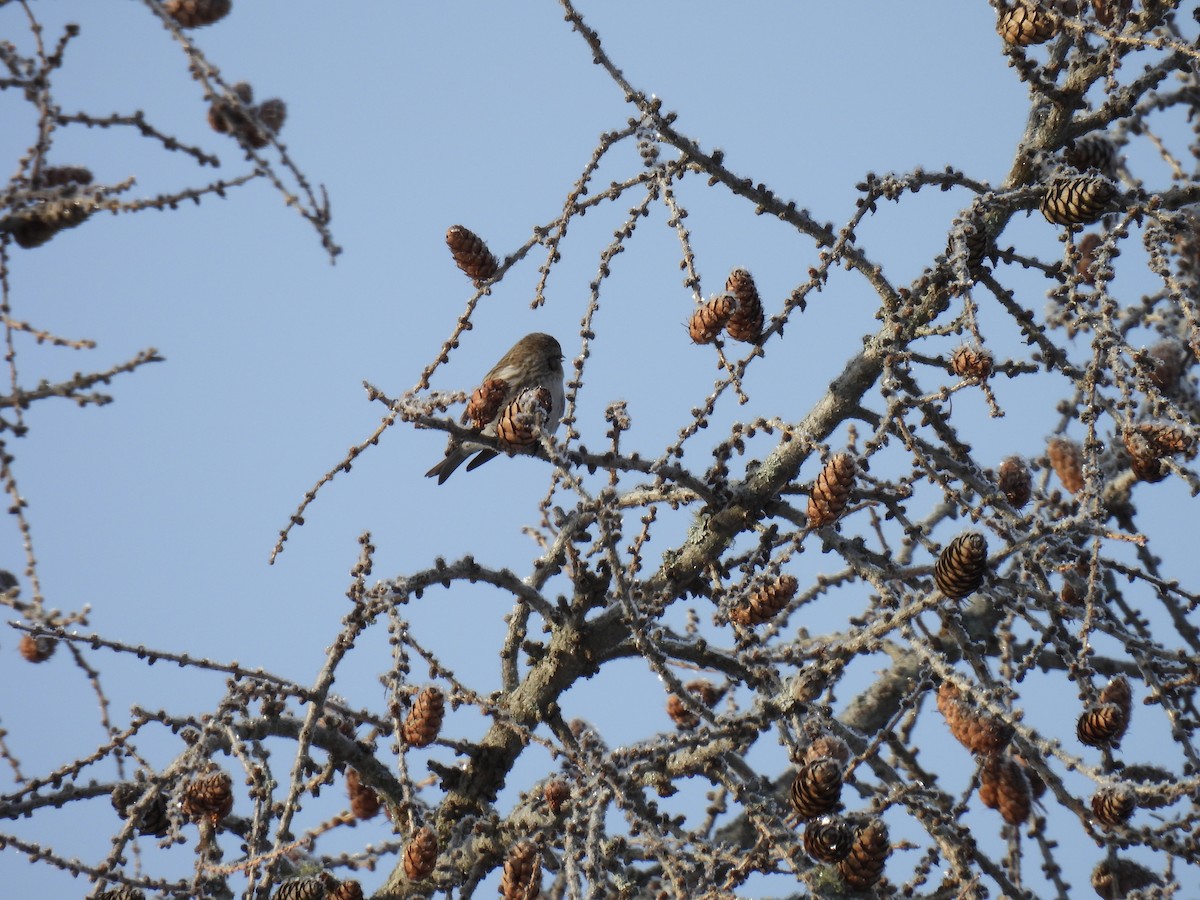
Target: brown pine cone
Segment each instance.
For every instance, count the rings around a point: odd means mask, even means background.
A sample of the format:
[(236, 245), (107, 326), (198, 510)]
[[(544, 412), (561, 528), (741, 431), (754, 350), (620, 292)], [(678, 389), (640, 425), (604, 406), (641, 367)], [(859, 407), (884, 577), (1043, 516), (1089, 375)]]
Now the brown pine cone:
[(351, 812), (357, 819), (366, 820), (373, 818), (380, 811), (381, 803), (377, 794), (372, 788), (361, 783), (359, 774), (355, 769), (347, 768), (345, 775)]
[(1077, 272), (1084, 283), (1090, 286), (1095, 286), (1096, 280), (1096, 275), (1093, 269), (1096, 258), (1096, 253), (1102, 242), (1101, 236), (1094, 232), (1088, 232), (1079, 240), (1078, 249), (1080, 256), (1077, 266)]
[(826, 816), (808, 822), (803, 833), (803, 842), (806, 853), (821, 863), (833, 864), (845, 859), (850, 852), (855, 836), (849, 824), (840, 818)]
[(406, 743), (410, 746), (419, 748), (427, 746), (436, 739), (442, 724), (445, 708), (443, 693), (436, 687), (430, 686), (421, 691), (402, 727), (402, 735)]
[(1131, 0), (1092, 0), (1092, 4), (1097, 20), (1106, 27), (1110, 27), (1115, 24), (1120, 25), (1131, 10)]
[(960, 346), (953, 352), (950, 362), (951, 371), (961, 378), (973, 378), (981, 380), (987, 379), (992, 373), (994, 364), (992, 355), (989, 351), (979, 348), (973, 348), (964, 344)]
[[(355, 738), (356, 724), (351, 717), (332, 707), (325, 707), (317, 720), (318, 727), (337, 732), (347, 737)], [(264, 702), (264, 714), (271, 715), (267, 711), (268, 704)]]
[(1039, 208), (1046, 219), (1053, 224), (1071, 226), (1095, 222), (1111, 209), (1118, 192), (1116, 185), (1102, 176), (1082, 175), (1055, 178), (1047, 187)]
[(36, 248), (48, 242), (61, 231), (75, 227), (87, 219), (95, 210), (76, 199), (43, 202), (19, 210), (4, 219), (2, 229), (8, 231), (19, 246), (26, 249)]
[[(690, 710), (677, 695), (671, 694), (667, 701), (667, 712), (679, 730), (689, 730), (697, 727), (700, 721), (699, 717)], [(688, 691), (703, 705), (710, 708), (716, 703), (720, 695), (716, 687), (706, 680), (695, 680), (685, 685)]]
[(816, 478), (809, 501), (807, 515), (809, 528), (819, 528), (833, 523), (840, 517), (848, 504), (857, 472), (857, 467), (854, 457), (847, 453), (838, 453), (830, 458)]
[(543, 798), (553, 814), (558, 815), (563, 806), (570, 797), (570, 790), (566, 783), (560, 779), (554, 779), (547, 782), (543, 791)]
[(1066, 162), (1081, 172), (1094, 169), (1107, 178), (1114, 181), (1117, 177), (1117, 168), (1118, 156), (1116, 146), (1108, 135), (1101, 133), (1093, 133), (1077, 139), (1063, 151), (1063, 157)]
[[(255, 111), (260, 122), (271, 133), (276, 134), (281, 130), (286, 119), (287, 111), (286, 104), (280, 98), (273, 98), (263, 102)], [(264, 146), (267, 139), (263, 137)]]
[(217, 97), (210, 106), (208, 113), (208, 121), (212, 129), (219, 133), (243, 137), (256, 130), (247, 113), (247, 109), (253, 101), (253, 88), (246, 82), (239, 82), (232, 85), (230, 91), (235, 95), (236, 100), (225, 97)]
[(94, 895), (94, 900), (145, 900), (145, 895), (143, 891), (137, 888), (130, 886), (121, 886), (114, 888), (102, 891)]
[(842, 767), (827, 756), (804, 763), (799, 769), (789, 791), (789, 798), (793, 807), (801, 819), (806, 820), (818, 818), (833, 810), (839, 803), (843, 780)]
[(505, 407), (496, 423), (496, 439), (501, 448), (508, 451), (522, 450), (533, 446), (537, 441), (537, 435), (540, 430), (539, 420), (544, 421), (551, 411), (552, 401), (550, 391), (544, 387), (525, 388), (514, 400)]
[(888, 830), (884, 822), (879, 819), (873, 819), (864, 827), (859, 829), (848, 854), (838, 865), (839, 871), (847, 885), (856, 890), (865, 891), (877, 884), (882, 876), (890, 849)]
[[(1172, 260), (1179, 274), (1194, 285), (1200, 277), (1200, 210), (1189, 210), (1184, 213), (1183, 224), (1178, 226), (1173, 236), (1173, 249)], [(1196, 91), (1193, 108), (1200, 107), (1200, 91)]]
[[(980, 217), (973, 217), (961, 225), (963, 241), (966, 251), (966, 265), (969, 272), (976, 277), (981, 271), (991, 245), (991, 239), (985, 223)], [(947, 242), (946, 254), (948, 258), (954, 253), (954, 242), (952, 237), (948, 237)]]
[(1177, 387), (1187, 358), (1187, 351), (1175, 340), (1168, 339), (1156, 343), (1148, 352), (1152, 362), (1152, 367), (1148, 375), (1151, 382), (1161, 391), (1167, 394), (1173, 393)]
[[(1174, 231), (1173, 238), (1174, 260), (1181, 274), (1189, 278), (1194, 279), (1200, 276), (1200, 212), (1193, 208), (1187, 208), (1181, 211), (1181, 218)], [(1196, 96), (1200, 100), (1200, 93)]]
[(754, 343), (760, 339), (764, 323), (764, 311), (757, 289), (749, 272), (744, 269), (734, 269), (727, 280), (726, 291), (734, 296), (736, 307), (726, 326), (726, 331), (732, 339), (745, 342)]
[(325, 872), (319, 875), (291, 878), (280, 883), (273, 895), (272, 900), (327, 900), (329, 888), (336, 884), (335, 880)]
[(1130, 467), (1137, 478), (1148, 483), (1156, 483), (1165, 479), (1169, 473), (1169, 469), (1162, 462), (1164, 455), (1145, 436), (1134, 429), (1124, 431), (1123, 441), (1130, 458)]
[(1147, 868), (1129, 859), (1119, 858), (1113, 860), (1104, 860), (1092, 871), (1091, 882), (1096, 894), (1103, 900), (1124, 900), (1130, 892), (1161, 883), (1157, 875)]
[(474, 391), (469, 399), (464, 416), (476, 430), (481, 430), (495, 419), (499, 413), (504, 400), (508, 392), (508, 383), (502, 379), (495, 378), (487, 380)]
[(1100, 703), (1111, 703), (1117, 706), (1127, 723), (1131, 714), (1132, 708), (1132, 694), (1130, 684), (1124, 675), (1113, 676), (1100, 692), (1099, 699)]
[(726, 326), (735, 311), (735, 299), (728, 294), (721, 294), (714, 297), (695, 310), (688, 322), (688, 331), (693, 342), (697, 344), (712, 343)]
[(231, 87), (231, 90), (244, 105), (249, 106), (253, 101), (253, 87), (247, 82), (235, 82)]
[(1149, 482), (1161, 481), (1170, 471), (1161, 461), (1167, 457), (1182, 454), (1190, 458), (1195, 454), (1195, 443), (1193, 437), (1181, 428), (1168, 423), (1142, 423), (1125, 430), (1123, 434), (1124, 445), (1129, 455), (1133, 472), (1142, 480)]
[(805, 750), (805, 761), (812, 761), (824, 758), (831, 759), (843, 766), (849, 763), (852, 754), (849, 747), (844, 740), (834, 735), (826, 733), (820, 735), (813, 740)]
[(1012, 456), (1005, 459), (1001, 464), (998, 471), (998, 485), (1001, 492), (1015, 509), (1020, 509), (1028, 503), (1032, 495), (1032, 482), (1030, 473), (1024, 461), (1019, 456)]
[(232, 0), (164, 0), (164, 11), (183, 28), (194, 28), (210, 25), (225, 17), (231, 10)]
[(1191, 434), (1179, 427), (1170, 423), (1154, 422), (1146, 422), (1134, 426), (1133, 430), (1145, 439), (1156, 452), (1163, 456), (1181, 454), (1189, 458), (1195, 456), (1195, 441)]
[(182, 803), (182, 811), (187, 818), (193, 821), (207, 820), (214, 826), (231, 812), (233, 802), (232, 787), (232, 780), (229, 774), (210, 763), (204, 774), (196, 776), (185, 788)]
[(1082, 451), (1078, 443), (1063, 437), (1054, 437), (1047, 444), (1047, 455), (1049, 462), (1064, 487), (1074, 495), (1084, 487), (1084, 479), (1082, 471)]
[(46, 635), (33, 635), (26, 633), (18, 640), (18, 651), (25, 660), (31, 663), (41, 663), (52, 657), (56, 649), (56, 643), (55, 639)]
[(1075, 608), (1080, 608), (1085, 605), (1088, 588), (1086, 582), (1078, 576), (1071, 573), (1064, 574), (1062, 587), (1059, 595), (1062, 603)]
[(1040, 800), (1046, 791), (1046, 783), (1038, 773), (1020, 756), (1018, 755), (1013, 758), (1020, 766), (1023, 771), (1029, 787), (1031, 796), (1033, 800)]
[(1132, 708), (1131, 690), (1128, 681), (1122, 676), (1117, 676), (1108, 683), (1099, 695), (1098, 702), (1089, 707), (1080, 717), (1077, 723), (1077, 738), (1086, 745), (1098, 747), (1115, 745), (1120, 742), (1128, 727)]
[(252, 117), (248, 118), (237, 112), (230, 116), (230, 132), (254, 149), (261, 149), (270, 143), (270, 135), (278, 133), (286, 118), (286, 105), (281, 99), (273, 98), (252, 109)]
[(1121, 825), (1130, 819), (1137, 805), (1137, 795), (1127, 784), (1118, 786), (1102, 788), (1094, 794), (1091, 800), (1091, 808), (1096, 819), (1102, 826), (1109, 828)]
[(87, 185), (91, 184), (93, 180), (93, 174), (89, 169), (79, 166), (49, 166), (42, 170), (40, 176), (40, 183), (46, 187), (56, 187), (70, 184)]
[(421, 881), (428, 877), (435, 869), (439, 849), (436, 835), (429, 826), (422, 826), (413, 835), (405, 847), (403, 857), (404, 872), (410, 881)]
[(363, 890), (360, 884), (357, 880), (347, 880), (341, 882), (339, 885), (327, 894), (327, 900), (364, 900), (364, 895)]
[(729, 614), (730, 621), (747, 627), (763, 623), (774, 617), (795, 595), (798, 588), (798, 580), (791, 575), (783, 574), (774, 583), (763, 586), (753, 593), (748, 599), (732, 609)]
[(1142, 808), (1155, 809), (1168, 805), (1172, 802), (1170, 790), (1176, 781), (1176, 776), (1164, 768), (1148, 764), (1126, 765), (1121, 773), (1126, 783), (1138, 788), (1159, 790), (1159, 795), (1148, 794), (1143, 790), (1137, 794), (1137, 805)]
[(495, 276), (499, 268), (499, 262), (490, 251), (484, 241), (468, 229), (460, 225), (454, 225), (446, 232), (446, 240), (456, 264), (478, 287)]
[(1004, 40), (1008, 43), (1020, 46), (1025, 46), (1043, 43), (1051, 39), (1056, 33), (1058, 28), (1056, 19), (1035, 7), (1019, 0), (1012, 7), (1002, 12), (999, 19), (998, 30)]
[(690, 711), (676, 693), (668, 696), (666, 707), (668, 715), (673, 721), (677, 729), (688, 730), (695, 728), (700, 722), (699, 717)]
[(219, 98), (209, 107), (207, 119), (211, 128), (215, 131), (223, 134), (230, 133), (233, 129), (232, 124), (236, 115), (240, 115), (228, 101)]
[(1029, 783), (1022, 766), (1006, 755), (999, 754), (986, 757), (981, 763), (979, 797), (988, 808), (998, 809), (1005, 821), (1011, 825), (1018, 825), (1027, 820), (1030, 813), (1032, 800)]
[(949, 599), (962, 599), (974, 592), (982, 585), (987, 565), (987, 542), (981, 533), (970, 531), (958, 536), (943, 549), (934, 565), (934, 580), (937, 588)]
[(535, 844), (524, 840), (511, 849), (505, 862), (501, 879), (500, 892), (503, 900), (534, 900), (540, 893), (541, 864), (540, 852)]
[(978, 710), (963, 701), (957, 688), (947, 680), (938, 687), (937, 706), (945, 719), (954, 737), (973, 754), (983, 756), (997, 754), (1007, 746), (1013, 736), (1013, 727), (992, 715)]
[[(168, 813), (168, 802), (166, 796), (160, 793), (141, 811), (135, 824), (138, 834), (160, 837), (166, 835), (170, 828), (170, 821)], [(114, 809), (122, 819), (128, 819), (148, 788), (146, 785), (134, 782), (123, 782), (115, 787), (111, 795), (111, 802)]]

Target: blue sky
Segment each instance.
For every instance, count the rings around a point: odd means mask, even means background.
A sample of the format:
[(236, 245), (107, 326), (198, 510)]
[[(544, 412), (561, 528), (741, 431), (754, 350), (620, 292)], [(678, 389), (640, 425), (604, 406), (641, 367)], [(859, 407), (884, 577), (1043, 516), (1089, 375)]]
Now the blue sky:
[[(396, 427), (322, 491), (274, 566), (266, 564), (278, 532), (314, 482), (375, 428), (384, 408), (365, 399), (364, 379), (394, 397), (414, 385), (473, 292), (444, 247), (445, 228), (461, 222), (504, 257), (556, 216), (602, 132), (624, 127), (631, 110), (553, 4), (333, 4), (296, 0), (239, 0), (229, 18), (192, 36), (228, 81), (249, 80), (259, 98), (279, 96), (289, 105), (282, 140), (309, 180), (329, 192), (340, 255), (332, 266), (312, 229), (263, 181), (172, 212), (99, 217), (32, 251), (11, 250), (12, 315), (63, 336), (96, 340), (90, 352), (17, 343), (23, 384), (109, 367), (152, 345), (167, 359), (106, 387), (116, 403), (82, 409), (61, 401), (39, 402), (27, 415), (30, 435), (10, 445), (28, 511), (46, 604), (65, 610), (91, 605), (91, 629), (125, 641), (259, 666), (302, 682), (312, 679), (348, 605), (344, 595), (362, 531), (373, 533), (376, 578), (389, 578), (467, 552), (522, 574), (536, 547), (520, 529), (535, 522), (547, 470), (531, 460), (498, 461), (439, 486), (420, 476), (442, 454), (443, 436)], [(867, 173), (953, 166), (994, 185), (1004, 178), (1025, 123), (1027, 93), (1001, 55), (991, 7), (983, 2), (764, 4), (604, 1), (581, 9), (629, 80), (679, 113), (678, 126), (741, 172), (838, 226), (854, 213), (855, 186)], [(678, 266), (680, 244), (657, 207), (607, 280), (577, 426), (591, 448), (604, 444), (604, 407), (625, 399), (634, 422), (633, 445), (651, 454), (670, 440), (717, 377), (710, 350), (689, 346), (682, 325), (693, 306)], [(83, 25), (54, 84), (60, 106), (103, 114), (141, 109), (163, 131), (220, 156), (222, 178), (247, 171), (235, 142), (208, 129), (202, 90), (189, 78), (183, 53), (143, 4), (45, 0), (30, 7), (54, 37), (69, 20)], [(435, 389), (467, 391), (518, 336), (537, 329), (558, 335), (570, 360), (601, 250), (628, 213), (625, 198), (574, 222), (540, 310), (529, 309), (544, 254), (536, 249), (483, 300), (460, 353), (434, 378)], [(787, 356), (747, 380), (754, 402), (727, 415), (800, 417), (873, 325), (874, 300), (858, 279), (840, 271), (787, 334)], [(682, 191), (706, 295), (721, 289), (730, 268), (750, 268), (767, 303), (779, 304), (817, 261), (812, 245), (695, 178)], [(65, 762), (104, 739), (86, 681), (64, 652), (34, 670), (11, 653), (16, 637), (0, 637), (0, 678), (12, 686), (0, 714), (10, 748), (33, 771), (48, 748)], [(89, 166), (102, 184), (137, 177), (128, 197), (148, 197), (207, 182), (213, 171), (116, 130), (67, 128), (56, 135), (53, 160)], [(509, 600), (460, 589), (429, 592), (407, 615), (447, 663), (483, 686), (491, 682)], [(860, 243), (897, 284), (912, 278), (943, 249), (949, 223), (970, 197), (931, 189), (881, 208), (860, 230)], [(120, 721), (131, 704), (201, 712), (220, 695), (223, 685), (92, 652)], [(991, 421), (979, 395), (961, 395), (984, 446), (1036, 455), (1056, 420), (1022, 385), (996, 385), (1011, 414)], [(585, 685), (566, 699), (617, 744), (665, 726), (658, 695), (644, 710), (611, 704), (612, 682)], [(350, 660), (335, 688), (360, 705), (381, 705), (388, 650), (379, 634)], [(13, 168), (34, 137), (32, 109), (9, 91), (0, 93), (0, 146)], [(0, 880), (14, 888), (83, 891), (11, 854), (0, 857)], [(1056, 231), (1038, 217), (1014, 220), (1005, 242), (1029, 241), (1054, 259)], [(0, 9), (0, 36), (29, 50), (24, 13), (12, 2)], [(643, 665), (617, 666), (617, 692), (662, 690)], [(600, 169), (597, 186), (638, 171), (632, 144)], [(23, 570), (19, 538), (10, 526), (0, 541), (0, 567)], [(947, 767), (968, 767), (965, 751), (942, 740)], [(79, 854), (102, 854), (112, 816), (98, 818), (97, 843)], [(350, 837), (386, 840), (382, 819)], [(1044, 288), (1032, 279), (1026, 305), (1041, 310)], [(1140, 174), (1152, 186), (1168, 176), (1147, 166)]]

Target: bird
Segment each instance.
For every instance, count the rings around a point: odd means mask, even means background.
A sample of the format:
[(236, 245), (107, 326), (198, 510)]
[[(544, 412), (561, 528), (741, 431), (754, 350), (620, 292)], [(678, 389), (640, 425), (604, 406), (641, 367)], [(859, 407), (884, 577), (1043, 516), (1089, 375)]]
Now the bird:
[[(503, 355), (471, 396), (464, 418), (470, 420), (482, 435), (492, 438), (496, 437), (497, 424), (511, 405), (519, 403), (520, 411), (531, 409), (533, 403), (541, 403), (546, 416), (542, 426), (545, 433), (552, 433), (558, 425), (565, 406), (563, 356), (559, 342), (552, 335), (536, 332), (525, 336)], [(498, 450), (491, 446), (451, 437), (444, 457), (426, 473), (426, 477), (437, 477), (439, 485), (444, 483), (463, 462), (474, 455), (466, 470), (471, 471), (498, 455)]]

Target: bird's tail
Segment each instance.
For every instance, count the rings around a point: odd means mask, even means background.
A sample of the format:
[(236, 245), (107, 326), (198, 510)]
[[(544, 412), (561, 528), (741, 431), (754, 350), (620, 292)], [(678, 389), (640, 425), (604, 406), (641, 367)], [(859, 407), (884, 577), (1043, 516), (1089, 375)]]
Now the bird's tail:
[(431, 468), (426, 474), (426, 478), (437, 477), (439, 485), (443, 484), (450, 476), (472, 453), (466, 452), (461, 448), (455, 448), (448, 451), (443, 459)]

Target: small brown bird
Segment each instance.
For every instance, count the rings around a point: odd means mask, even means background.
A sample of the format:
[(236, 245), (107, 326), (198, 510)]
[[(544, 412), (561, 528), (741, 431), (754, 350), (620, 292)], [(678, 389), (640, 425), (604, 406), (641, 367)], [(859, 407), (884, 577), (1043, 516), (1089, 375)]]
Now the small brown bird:
[[(516, 343), (489, 372), (471, 398), (466, 414), (483, 436), (495, 437), (497, 423), (509, 405), (515, 402), (528, 390), (542, 388), (549, 393), (550, 403), (543, 426), (545, 433), (552, 433), (558, 426), (565, 404), (563, 362), (564, 358), (558, 340), (544, 333), (530, 333)], [(496, 456), (499, 451), (483, 444), (450, 438), (444, 458), (426, 473), (426, 477), (437, 477), (440, 485), (470, 456), (477, 454), (467, 467), (469, 472)]]

